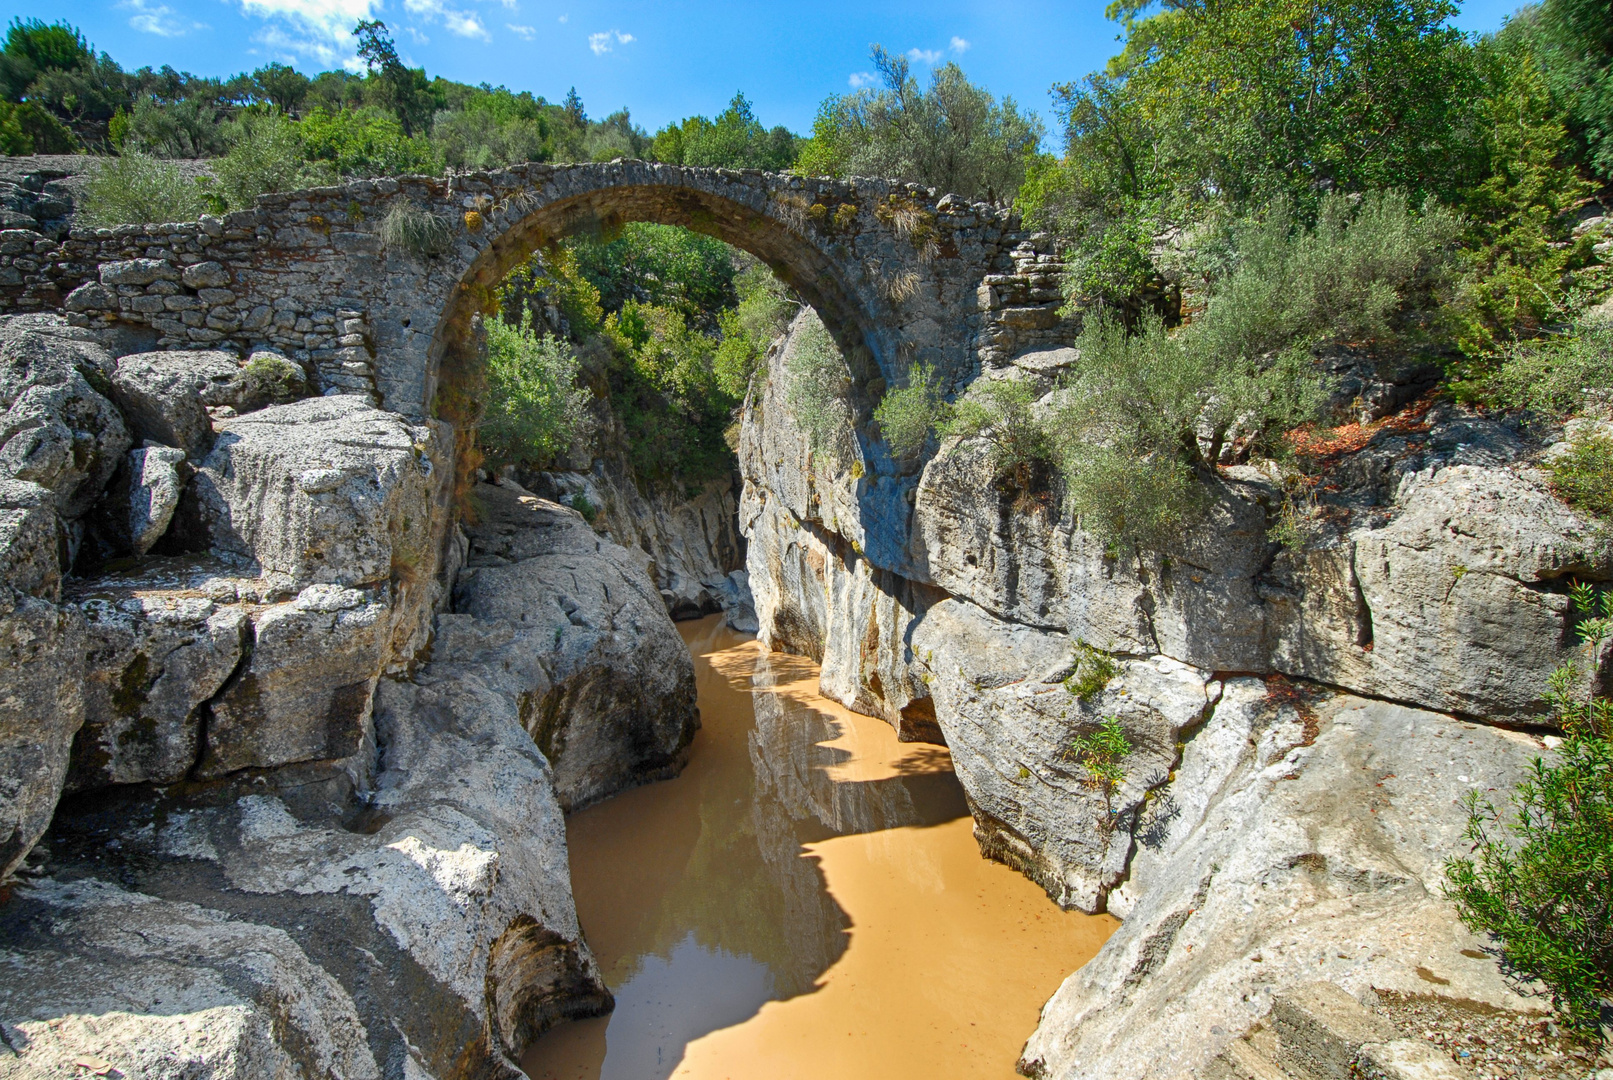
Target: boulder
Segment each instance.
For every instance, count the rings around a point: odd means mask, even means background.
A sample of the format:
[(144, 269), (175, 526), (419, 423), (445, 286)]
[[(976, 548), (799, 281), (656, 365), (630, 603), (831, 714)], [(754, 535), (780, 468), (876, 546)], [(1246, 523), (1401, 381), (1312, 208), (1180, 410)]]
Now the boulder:
[[(948, 599), (930, 608), (912, 631), (913, 649), (924, 666), (936, 717), (976, 818), (976, 834), (985, 853), (1021, 870), (1044, 887), (1059, 905), (1100, 912), (1110, 889), (1123, 878), (1132, 849), (1137, 816), (1151, 792), (1168, 782), (1182, 733), (1199, 723), (1221, 690), (1209, 673), (1159, 655), (1143, 659), (1109, 658), (1081, 646), (1065, 634), (1003, 622), (975, 605)], [(1131, 749), (1120, 764), (1125, 778), (1109, 792), (1082, 766), (1073, 742), (1110, 716), (1118, 720)], [(1076, 681), (1099, 663), (1113, 675)]]
[(243, 657), (248, 615), (224, 580), (202, 581), (193, 573), (175, 573), (174, 560), (163, 560), (134, 572), (107, 575), (76, 584), (67, 601), (83, 613), (86, 645), (85, 722), (75, 741), (67, 791), (84, 791), (112, 785), (148, 782), (168, 785), (185, 779), (197, 762), (201, 749), (204, 706), (223, 686)]
[(304, 588), (294, 600), (256, 612), (251, 622), (250, 661), (211, 704), (205, 747), (195, 773), (202, 778), (217, 777), (239, 769), (351, 758), (371, 737), (371, 704), (376, 683), (389, 658), (395, 610), (385, 590), (365, 591), (318, 583)]
[(2, 1069), (9, 1078), (63, 1076), (95, 1071), (86, 1062), (104, 1061), (123, 1078), (341, 1076), (354, 1080), (378, 1080), (381, 1074), (351, 995), (283, 930), (234, 918), (228, 912), (140, 894), (94, 878), (26, 884), (0, 912), (0, 964), (28, 977), (0, 980), (0, 1032), (11, 1051)]
[(75, 520), (89, 509), (113, 475), (130, 443), (126, 427), (116, 408), (92, 384), (107, 386), (104, 375), (111, 362), (104, 349), (87, 341), (74, 340), (35, 326), (10, 326), (0, 330), (0, 476), (37, 483), (50, 491), (61, 516)]
[(1544, 747), (1528, 736), (1402, 706), (1242, 677), (1231, 679), (1209, 720), (1189, 738), (1173, 780), (1150, 800), (1138, 828), (1138, 850), (1127, 882), (1110, 900), (1125, 921), (1096, 957), (1067, 979), (1045, 1008), (1020, 1062), (1022, 1073), (1049, 1079), (1100, 1076), (1123, 1080), (1187, 1080), (1271, 1009), (1274, 994), (1322, 978), (1357, 996), (1375, 989), (1477, 1002), (1481, 1007), (1544, 1012), (1545, 999), (1524, 997), (1503, 975), (1485, 938), (1464, 929), (1442, 892), (1444, 860), (1467, 851), (1460, 799), (1471, 791), (1497, 799), (1513, 786)]
[(486, 643), (484, 667), (509, 675), (500, 685), (519, 703), (522, 722), (554, 767), (556, 792), (562, 806), (572, 810), (642, 781), (676, 774), (698, 725), (692, 661), (648, 575), (626, 550), (596, 535), (576, 511), (507, 484), (477, 486), (483, 519), (469, 530), (470, 552), (454, 592), (454, 611), (475, 618), (480, 633), (496, 635)]
[(6, 674), (0, 689), (0, 882), (9, 876), (48, 827), (66, 776), (72, 739), (84, 720), (83, 674), (85, 665), (83, 627), (76, 611), (60, 608), (48, 600), (0, 585), (0, 670)]
[(474, 1076), (519, 1080), (516, 1061), (533, 1037), (559, 1020), (607, 1011), (612, 1001), (578, 927), (570, 890), (565, 831), (548, 764), (520, 723), (515, 700), (486, 690), (477, 672), (434, 660), (421, 667), (419, 683), (384, 680), (377, 697), (378, 752), (368, 793), (358, 794), (327, 770), (300, 768), (185, 789), (125, 788), (63, 806), (43, 858), (0, 914), (0, 958), (33, 972), (27, 979), (0, 980), (0, 1022), (30, 1076), (71, 1055), (92, 1054), (131, 1076), (184, 1051), (228, 1076)]
[(333, 396), (275, 406), (221, 424), (213, 451), (199, 468), (191, 487), (201, 532), (212, 548), (253, 559), (264, 572), (282, 573), (298, 581), (360, 586), (396, 579), (425, 581), (435, 576), (447, 517), (450, 441), (435, 422), (413, 423), (350, 396)]
[(138, 556), (145, 555), (166, 532), (177, 508), (188, 472), (185, 452), (174, 447), (152, 446), (130, 452), (128, 464), (129, 472), (129, 510), (128, 525), (133, 553)]
[(205, 406), (236, 378), (240, 368), (233, 354), (217, 351), (171, 351), (134, 354), (120, 358), (112, 381), (116, 398), (137, 438), (163, 445), (182, 448), (188, 455), (199, 459), (207, 453), (214, 435)]

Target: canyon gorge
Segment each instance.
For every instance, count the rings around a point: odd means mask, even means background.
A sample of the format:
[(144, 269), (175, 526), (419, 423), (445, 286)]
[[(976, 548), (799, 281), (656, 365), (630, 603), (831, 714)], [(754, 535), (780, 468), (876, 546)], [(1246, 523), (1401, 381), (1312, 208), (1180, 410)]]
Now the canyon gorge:
[[(812, 662), (822, 698), (890, 726), (903, 748), (943, 748), (980, 854), (1033, 882), (1049, 911), (1108, 917), (1081, 966), (1064, 970), (996, 1073), (1059, 1079), (1473, 1076), (1417, 1038), (1409, 1002), (1540, 1022), (1548, 1000), (1504, 971), (1492, 941), (1463, 927), (1444, 891), (1444, 861), (1465, 851), (1467, 793), (1503, 798), (1559, 738), (1541, 702), (1551, 672), (1577, 658), (1570, 585), (1613, 581), (1608, 534), (1555, 496), (1540, 465), (1565, 437), (1435, 396), (1426, 364), (1379, 361), (1343, 346), (1327, 356), (1337, 408), (1362, 434), (1327, 460), (1322, 511), (1300, 545), (1272, 539), (1285, 491), (1275, 470), (1235, 460), (1214, 467), (1201, 520), (1159, 550), (1119, 549), (1091, 535), (1045, 486), (1000, 484), (985, 438), (942, 438), (918, 455), (895, 455), (871, 417), (887, 392), (923, 363), (949, 400), (970, 401), (1007, 382), (1045, 414), (1079, 359), (1058, 246), (1007, 209), (911, 184), (619, 161), (367, 180), (259, 198), (255, 209), (171, 225), (68, 228), (69, 169), (17, 174), (40, 208), (36, 227), (0, 231), (0, 732), (0, 1076), (69, 1075), (85, 1059), (131, 1077), (517, 1077), (532, 1045), (619, 1007), (578, 916), (566, 824), (679, 775), (703, 739), (694, 663), (675, 618), (757, 641), (733, 680), (774, 680), (762, 665)], [(675, 490), (641, 487), (608, 451), (576, 453), (550, 472), (477, 468), (470, 413), (490, 292), (518, 263), (569, 232), (639, 221), (685, 226), (754, 254), (806, 303), (751, 379), (738, 420), (736, 476)], [(791, 362), (813, 323), (829, 332), (851, 377), (843, 412), (826, 440), (804, 427), (787, 392)], [(1112, 719), (1129, 747), (1121, 780), (1095, 785), (1072, 740)], [(399, 204), (440, 221), (449, 239), (429, 254), (385, 242), (380, 225)], [(802, 716), (757, 705), (758, 741), (801, 739)], [(779, 799), (820, 808), (837, 797), (781, 774)]]

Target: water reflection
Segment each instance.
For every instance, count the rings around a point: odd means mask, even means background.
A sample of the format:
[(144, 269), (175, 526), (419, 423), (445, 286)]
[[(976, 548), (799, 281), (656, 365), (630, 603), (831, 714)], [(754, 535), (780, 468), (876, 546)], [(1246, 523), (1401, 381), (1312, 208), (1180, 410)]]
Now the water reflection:
[[(702, 723), (689, 765), (681, 777), (629, 792), (571, 816), (567, 825), (579, 919), (618, 1002), (612, 1016), (563, 1026), (540, 1039), (522, 1062), (534, 1080), (655, 1080), (694, 1073), (681, 1065), (692, 1044), (716, 1032), (746, 1031), (768, 1002), (824, 998), (830, 969), (841, 971), (853, 932), (866, 935), (874, 922), (893, 922), (864, 901), (854, 921), (830, 887), (823, 864), (853, 842), (891, 877), (874, 890), (901, 908), (928, 894), (969, 893), (969, 913), (928, 930), (953, 938), (1006, 919), (1017, 936), (1059, 915), (1027, 882), (1001, 867), (990, 866), (1017, 896), (1012, 912), (992, 908), (991, 884), (976, 880), (981, 863), (968, 836), (967, 806), (944, 747), (897, 743), (886, 724), (847, 713), (817, 696), (817, 667), (804, 659), (762, 652), (755, 642), (731, 633), (715, 618), (681, 625), (695, 661)], [(923, 977), (899, 963), (884, 976), (889, 985), (852, 991), (889, 997), (926, 992), (902, 981)], [(1049, 970), (1052, 984), (1032, 991), (1028, 1015), (1073, 966), (1061, 957)], [(945, 853), (914, 836), (935, 838), (946, 825)], [(999, 963), (1003, 947), (982, 937), (982, 949)], [(735, 1075), (759, 1075), (750, 1051)], [(998, 1053), (1011, 1075), (1012, 1050)], [(1028, 1027), (1007, 1040), (1014, 1050)]]

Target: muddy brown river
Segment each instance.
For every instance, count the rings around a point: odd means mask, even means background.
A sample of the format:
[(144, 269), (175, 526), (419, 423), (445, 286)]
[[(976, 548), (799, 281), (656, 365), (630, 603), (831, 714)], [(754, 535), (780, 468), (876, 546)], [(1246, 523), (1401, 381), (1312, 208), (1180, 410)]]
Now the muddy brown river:
[(532, 1080), (714, 1080), (1012, 1078), (1015, 1060), (1045, 1001), (1064, 979), (1096, 952), (1117, 924), (1111, 917), (1062, 912), (1027, 878), (981, 857), (971, 834), (971, 820), (945, 748), (897, 741), (889, 725), (847, 710), (817, 694), (818, 666), (799, 657), (767, 652), (713, 618), (680, 625), (695, 660), (702, 725), (682, 776), (633, 790), (572, 815), (568, 823), (570, 861), (580, 922), (617, 1002), (610, 1016), (563, 1025), (538, 1040), (522, 1062)]

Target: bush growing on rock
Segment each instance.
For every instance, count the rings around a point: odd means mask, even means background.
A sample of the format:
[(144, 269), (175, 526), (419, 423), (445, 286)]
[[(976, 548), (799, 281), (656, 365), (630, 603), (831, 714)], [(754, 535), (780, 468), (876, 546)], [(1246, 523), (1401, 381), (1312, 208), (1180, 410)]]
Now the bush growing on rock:
[(829, 449), (850, 420), (850, 410), (846, 399), (851, 387), (850, 375), (839, 349), (815, 313), (809, 313), (796, 330), (793, 347), (786, 366), (787, 379), (786, 400), (798, 424), (807, 434), (814, 450), (823, 451)]
[(75, 220), (88, 227), (107, 227), (124, 224), (144, 224), (194, 221), (209, 209), (203, 186), (187, 176), (174, 164), (139, 153), (128, 153), (104, 160), (86, 184)]
[(966, 439), (981, 438), (987, 443), (991, 467), (998, 479), (1012, 479), (1023, 491), (1031, 486), (1033, 472), (1037, 464), (1052, 461), (1053, 441), (1046, 423), (1034, 410), (1038, 395), (1033, 385), (1023, 380), (1007, 378), (989, 381), (958, 402), (942, 420), (939, 427), (942, 435)]
[(949, 415), (949, 406), (940, 393), (934, 370), (929, 365), (915, 364), (909, 368), (905, 385), (889, 389), (873, 413), (882, 435), (896, 457), (914, 457), (922, 451), (932, 431), (945, 422)]
[[(1613, 773), (1613, 701), (1579, 691), (1580, 674), (1569, 664), (1552, 675), (1545, 700), (1566, 737), (1553, 760), (1535, 759), (1530, 775), (1511, 796), (1508, 813), (1473, 792), (1468, 799), (1469, 822), (1466, 835), (1473, 843), (1473, 854), (1446, 863), (1447, 890), (1467, 926), (1498, 938), (1504, 959), (1523, 975), (1543, 981), (1568, 1021), (1590, 1035), (1598, 1034), (1604, 1002), (1613, 996)], [(1576, 632), (1595, 659), (1613, 630), (1613, 591), (1598, 595), (1582, 584), (1573, 590), (1573, 602), (1581, 620)]]

